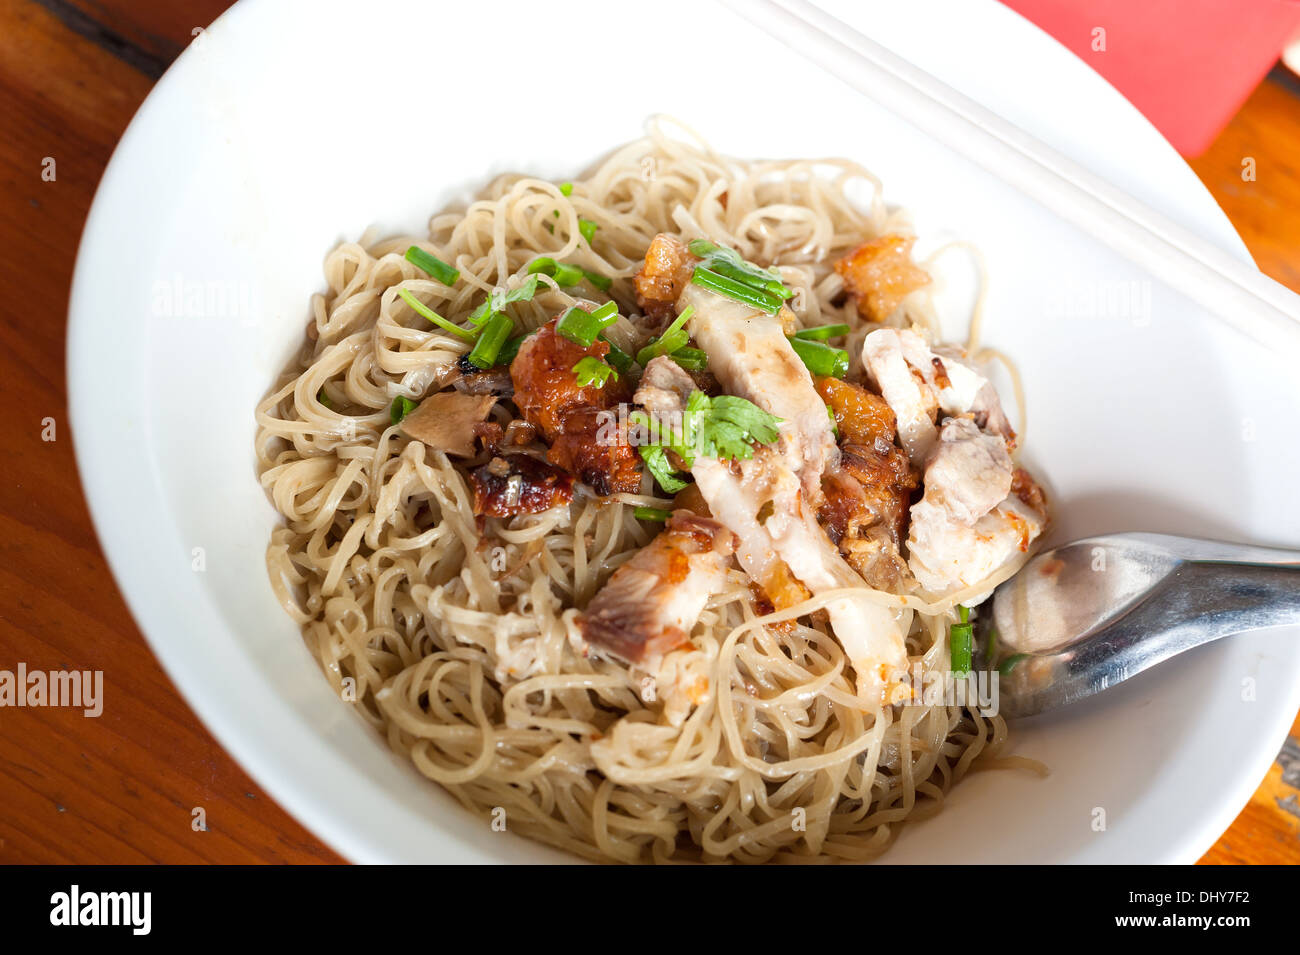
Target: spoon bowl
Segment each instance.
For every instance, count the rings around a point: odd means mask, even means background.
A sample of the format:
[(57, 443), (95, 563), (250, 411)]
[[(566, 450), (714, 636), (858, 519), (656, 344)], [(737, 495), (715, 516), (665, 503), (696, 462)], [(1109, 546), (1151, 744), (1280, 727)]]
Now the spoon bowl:
[(992, 613), (977, 617), (985, 648), (995, 644), (999, 674), (1000, 712), (1009, 719), (1034, 715), (1091, 696), (1189, 649), (1234, 633), (1300, 622), (1300, 554), (1290, 551), (1156, 534), (1128, 533), (1081, 539), (1034, 556), (1017, 575), (997, 587), (991, 602)]

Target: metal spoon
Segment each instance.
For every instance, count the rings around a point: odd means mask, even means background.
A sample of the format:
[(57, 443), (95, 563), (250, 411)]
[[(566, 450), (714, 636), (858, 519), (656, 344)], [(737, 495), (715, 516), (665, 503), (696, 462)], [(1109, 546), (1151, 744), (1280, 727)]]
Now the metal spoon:
[(1279, 625), (1300, 624), (1300, 553), (1282, 550), (1147, 533), (1128, 533), (1081, 539), (1035, 556), (1018, 574), (995, 589), (991, 613), (977, 615), (977, 628), (986, 634), (991, 616), (1000, 659), (1000, 712), (1007, 717), (1029, 716), (1088, 697), (1189, 649), (1231, 634)]

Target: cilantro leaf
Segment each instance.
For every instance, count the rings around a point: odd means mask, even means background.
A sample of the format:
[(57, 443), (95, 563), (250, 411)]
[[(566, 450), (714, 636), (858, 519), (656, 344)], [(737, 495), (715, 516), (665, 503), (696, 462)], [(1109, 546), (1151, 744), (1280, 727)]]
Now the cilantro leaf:
[(610, 377), (617, 381), (619, 376), (613, 368), (595, 356), (585, 356), (576, 363), (572, 369), (576, 376), (578, 384), (583, 387), (594, 385), (599, 388), (603, 388)]
[(503, 311), (507, 305), (522, 301), (531, 301), (537, 292), (540, 280), (536, 274), (532, 274), (517, 288), (508, 292), (495, 291), (468, 316), (468, 322), (473, 326), (477, 327), (482, 325), (495, 315)]
[(657, 445), (644, 445), (637, 448), (647, 468), (659, 485), (666, 493), (675, 494), (687, 487), (688, 482), (681, 480), (676, 474), (667, 457), (667, 448)]
[[(661, 427), (656, 444), (640, 444), (638, 451), (648, 469), (666, 493), (675, 493), (687, 485), (676, 474), (668, 457), (669, 450), (679, 457), (686, 468), (692, 467), (697, 456), (722, 460), (752, 458), (755, 444), (769, 445), (778, 439), (781, 420), (743, 398), (723, 394), (712, 398), (697, 389), (690, 396), (682, 415), (681, 430)], [(644, 411), (633, 411), (629, 418), (630, 423), (649, 432), (650, 418)]]
[(698, 454), (720, 460), (752, 458), (754, 443), (765, 445), (774, 443), (779, 436), (778, 426), (781, 420), (739, 396), (721, 395), (710, 398), (701, 391), (692, 392), (686, 409), (687, 439)]
[(660, 335), (652, 337), (647, 345), (640, 350), (636, 357), (638, 363), (644, 367), (655, 357), (672, 354), (686, 346), (689, 341), (689, 336), (684, 326), (694, 313), (694, 306), (688, 306)]

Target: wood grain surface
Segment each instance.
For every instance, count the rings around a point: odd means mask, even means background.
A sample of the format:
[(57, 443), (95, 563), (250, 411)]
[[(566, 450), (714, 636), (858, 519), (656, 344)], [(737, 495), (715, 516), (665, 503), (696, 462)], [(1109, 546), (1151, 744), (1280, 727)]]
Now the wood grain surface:
[[(67, 417), (64, 362), (67, 298), (77, 243), (96, 185), (118, 138), (152, 85), (199, 27), (218, 16), (225, 0), (173, 3), (138, 0), (3, 0), (0, 9), (0, 224), (5, 241), (0, 266), (0, 467), (0, 670), (108, 669), (112, 674), (112, 704), (96, 720), (63, 708), (0, 708), (0, 863), (338, 862), (343, 861), (261, 792), (198, 722), (159, 667), (123, 604), (99, 549), (75, 470)], [(1300, 292), (1300, 84), (1275, 71), (1195, 168), (1230, 216), (1263, 269)], [(1203, 861), (1209, 863), (1297, 863), (1300, 855), (1300, 720), (1290, 741), (1251, 802)], [(1254, 158), (1255, 181), (1241, 178), (1245, 158)], [(206, 819), (206, 832), (192, 825), (200, 808)]]

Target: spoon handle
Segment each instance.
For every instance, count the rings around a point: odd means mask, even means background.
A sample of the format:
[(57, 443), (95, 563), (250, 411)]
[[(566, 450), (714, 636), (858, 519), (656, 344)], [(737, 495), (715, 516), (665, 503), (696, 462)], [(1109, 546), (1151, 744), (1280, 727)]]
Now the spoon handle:
[(1300, 552), (1290, 550), (1150, 533), (1132, 533), (1123, 535), (1126, 540), (1145, 543), (1161, 548), (1186, 561), (1231, 564), (1258, 564), (1284, 566), (1300, 569)]

